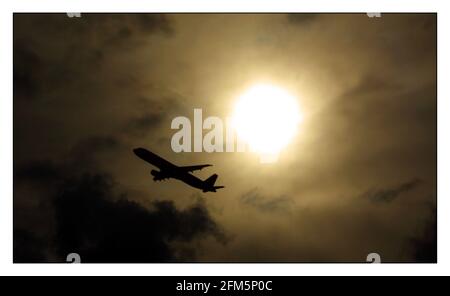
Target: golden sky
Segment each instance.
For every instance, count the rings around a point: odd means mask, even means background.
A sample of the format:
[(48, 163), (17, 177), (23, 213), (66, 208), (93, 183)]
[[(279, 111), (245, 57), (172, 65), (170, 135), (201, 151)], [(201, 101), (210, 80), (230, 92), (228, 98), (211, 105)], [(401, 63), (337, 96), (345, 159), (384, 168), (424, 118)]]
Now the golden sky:
[[(384, 262), (436, 261), (437, 116), (436, 79), (436, 14), (383, 14), (381, 18), (368, 18), (366, 14), (84, 14), (80, 18), (69, 18), (64, 14), (15, 14), (14, 19), (14, 215), (15, 262), (51, 262), (64, 260), (66, 253), (77, 252), (89, 262), (364, 262), (368, 253), (377, 252)], [(204, 116), (230, 117), (238, 96), (259, 82), (269, 83), (286, 90), (296, 98), (302, 115), (302, 121), (292, 141), (282, 150), (276, 163), (261, 165), (255, 153), (174, 153), (170, 146), (172, 119), (177, 116), (193, 117), (193, 108), (201, 108)], [(216, 193), (203, 193), (178, 181), (153, 182), (149, 166), (131, 152), (135, 147), (144, 147), (179, 165), (214, 164), (194, 175), (204, 179), (214, 173), (220, 175), (217, 184), (227, 186)]]

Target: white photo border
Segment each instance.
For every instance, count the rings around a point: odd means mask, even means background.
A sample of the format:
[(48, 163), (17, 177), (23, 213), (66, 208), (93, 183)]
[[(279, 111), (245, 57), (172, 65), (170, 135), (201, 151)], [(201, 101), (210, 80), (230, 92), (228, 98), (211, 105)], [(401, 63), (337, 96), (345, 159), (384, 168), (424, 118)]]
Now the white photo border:
[[(281, 0), (241, 1), (233, 0), (223, 1), (197, 0), (187, 1), (183, 0), (147, 1), (88, 1), (84, 0), (74, 1), (48, 0), (35, 1), (31, 0), (1, 1), (1, 41), (0, 62), (1, 66), (0, 134), (2, 139), (0, 157), (0, 275), (112, 275), (205, 276), (259, 276), (316, 275), (449, 275), (450, 268), (450, 188), (450, 96), (448, 79), (450, 75), (450, 2), (435, 0), (424, 1), (391, 1), (387, 0), (367, 1), (355, 0), (351, 1), (319, 0), (313, 1)], [(438, 13), (438, 264), (304, 264), (300, 263), (270, 264), (259, 263), (253, 264), (216, 263), (174, 264), (12, 264), (12, 245), (13, 221), (12, 217), (13, 199), (13, 187), (12, 166), (13, 162), (12, 133), (13, 100), (12, 59), (13, 13), (20, 12), (198, 12), (385, 12), (419, 12)]]

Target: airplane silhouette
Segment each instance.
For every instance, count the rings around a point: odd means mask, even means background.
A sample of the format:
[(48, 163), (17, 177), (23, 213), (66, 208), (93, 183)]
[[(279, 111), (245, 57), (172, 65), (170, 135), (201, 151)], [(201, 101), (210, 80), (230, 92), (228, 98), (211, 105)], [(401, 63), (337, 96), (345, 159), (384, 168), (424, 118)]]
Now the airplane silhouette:
[(177, 179), (193, 187), (200, 189), (204, 192), (216, 192), (216, 189), (224, 188), (224, 186), (214, 186), (215, 183), (219, 175), (215, 174), (203, 181), (189, 173), (196, 170), (200, 170), (206, 167), (213, 166), (209, 164), (204, 165), (184, 166), (177, 166), (164, 159), (157, 155), (143, 148), (137, 148), (132, 151), (138, 156), (138, 157), (151, 164), (159, 168), (160, 171), (155, 170), (151, 170), (151, 174), (154, 181), (159, 181), (171, 178)]

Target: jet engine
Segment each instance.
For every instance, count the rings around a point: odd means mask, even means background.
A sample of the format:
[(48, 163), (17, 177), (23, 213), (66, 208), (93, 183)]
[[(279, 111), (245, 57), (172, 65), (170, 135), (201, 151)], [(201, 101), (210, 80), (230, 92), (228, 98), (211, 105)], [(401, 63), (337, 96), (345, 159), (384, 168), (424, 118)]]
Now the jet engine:
[(154, 176), (153, 180), (155, 181), (159, 181), (163, 180), (167, 177), (159, 171), (155, 170), (151, 170), (151, 175)]

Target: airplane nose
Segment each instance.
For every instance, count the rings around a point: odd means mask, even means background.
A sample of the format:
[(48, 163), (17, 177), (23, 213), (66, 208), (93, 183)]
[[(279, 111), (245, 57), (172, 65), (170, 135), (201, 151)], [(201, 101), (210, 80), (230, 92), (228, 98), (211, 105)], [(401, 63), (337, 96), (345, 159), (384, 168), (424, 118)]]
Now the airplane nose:
[(142, 150), (144, 149), (140, 148), (136, 148), (134, 149), (133, 150), (134, 154), (138, 156), (141, 156), (142, 154)]

